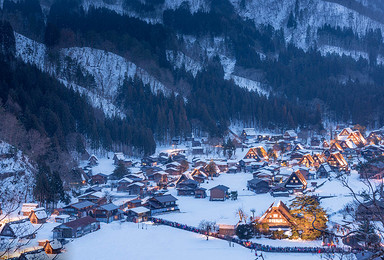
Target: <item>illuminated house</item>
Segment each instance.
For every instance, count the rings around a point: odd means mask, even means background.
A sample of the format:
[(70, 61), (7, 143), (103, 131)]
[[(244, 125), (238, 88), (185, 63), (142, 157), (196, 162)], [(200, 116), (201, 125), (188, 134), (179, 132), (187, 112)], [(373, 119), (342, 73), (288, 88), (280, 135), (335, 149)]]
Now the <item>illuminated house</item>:
[(333, 152), (335, 153), (331, 153), (327, 160), (327, 162), (331, 167), (332, 169), (336, 169), (339, 171), (347, 171), (348, 169), (348, 164), (344, 158), (343, 155), (338, 152)]
[(254, 128), (244, 128), (240, 136), (243, 141), (248, 140), (256, 138), (257, 136), (256, 132)]
[(283, 138), (287, 140), (296, 140), (298, 136), (297, 135), (295, 131), (293, 130), (289, 130), (287, 131), (283, 134)]
[(316, 154), (312, 155), (312, 157), (315, 163), (315, 166), (318, 167), (323, 163), (327, 160), (326, 159), (323, 154)]
[(304, 190), (307, 186), (307, 182), (304, 176), (301, 172), (302, 171), (298, 170), (294, 172), (285, 180), (284, 187), (288, 189), (295, 190)]
[(331, 153), (334, 152), (342, 152), (344, 151), (342, 147), (341, 148), (340, 144), (334, 141), (332, 142), (331, 143), (329, 150)]
[(331, 146), (329, 144), (325, 139), (323, 143), (322, 142), (322, 147), (324, 148), (328, 148)]
[(208, 176), (205, 172), (201, 171), (198, 169), (194, 169), (191, 174), (191, 177), (196, 181), (200, 183), (204, 183), (205, 181), (208, 177)]
[(360, 132), (360, 131), (357, 130), (355, 131), (350, 128), (345, 128), (337, 135), (336, 139), (339, 141), (351, 140), (356, 146), (364, 146), (367, 142), (367, 141)]
[(291, 230), (296, 224), (296, 223), (293, 217), (290, 213), (289, 210), (285, 204), (281, 201), (279, 201), (277, 205), (272, 204), (259, 220), (258, 219), (259, 224), (264, 225), (264, 224), (268, 226), (269, 230), (273, 231), (280, 230)]
[(244, 155), (244, 159), (253, 159), (257, 161), (268, 160), (268, 155), (265, 149), (261, 146), (253, 148), (252, 149), (251, 147), (245, 156)]
[(29, 218), (32, 224), (40, 224), (45, 223), (48, 217), (46, 212), (45, 209), (46, 208), (36, 208), (32, 210), (29, 216)]
[(313, 167), (315, 164), (315, 162), (313, 158), (310, 154), (305, 154), (301, 159), (298, 164), (301, 165), (303, 165), (307, 167)]
[(295, 146), (292, 150), (292, 152), (303, 150), (304, 150), (304, 146), (303, 148), (302, 144), (298, 143), (300, 144), (295, 145)]

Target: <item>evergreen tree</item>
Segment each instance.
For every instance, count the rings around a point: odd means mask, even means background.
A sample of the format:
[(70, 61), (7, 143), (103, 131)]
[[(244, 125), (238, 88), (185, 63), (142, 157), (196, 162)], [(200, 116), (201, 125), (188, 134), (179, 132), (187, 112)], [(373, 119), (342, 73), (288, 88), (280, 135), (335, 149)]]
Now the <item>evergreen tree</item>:
[(113, 172), (113, 176), (117, 179), (121, 179), (122, 178), (129, 173), (129, 172), (126, 167), (125, 167), (123, 163), (119, 163), (116, 167)]
[(247, 240), (253, 237), (254, 235), (254, 227), (250, 224), (240, 224), (242, 225), (238, 225), (235, 232), (236, 232), (236, 235), (240, 238), (238, 239), (243, 239)]

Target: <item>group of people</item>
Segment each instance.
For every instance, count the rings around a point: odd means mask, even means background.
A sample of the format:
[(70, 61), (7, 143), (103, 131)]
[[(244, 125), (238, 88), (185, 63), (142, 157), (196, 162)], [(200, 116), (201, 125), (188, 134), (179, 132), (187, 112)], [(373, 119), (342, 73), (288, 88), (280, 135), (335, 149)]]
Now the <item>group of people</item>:
[(304, 253), (345, 253), (345, 249), (341, 248), (333, 247), (278, 247), (260, 244), (249, 241), (245, 241), (234, 237), (218, 234), (217, 232), (209, 232), (209, 233), (205, 230), (198, 229), (198, 228), (158, 218), (153, 218), (152, 216), (152, 221), (156, 224), (160, 224), (169, 226), (193, 232), (202, 234), (233, 242), (255, 251), (274, 252)]

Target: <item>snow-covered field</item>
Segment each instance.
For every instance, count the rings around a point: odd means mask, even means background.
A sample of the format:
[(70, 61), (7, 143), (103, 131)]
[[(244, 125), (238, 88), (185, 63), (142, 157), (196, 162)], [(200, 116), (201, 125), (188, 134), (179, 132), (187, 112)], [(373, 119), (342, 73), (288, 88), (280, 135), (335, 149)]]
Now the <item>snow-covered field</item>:
[(201, 187), (207, 188), (207, 194), (209, 197), (209, 189), (220, 184), (229, 187), (231, 191), (238, 191), (238, 199), (235, 201), (230, 200), (222, 201), (209, 201), (209, 198), (203, 199), (196, 199), (193, 197), (181, 196), (177, 196), (175, 189), (170, 190), (171, 194), (178, 198), (180, 213), (172, 213), (159, 216), (160, 217), (168, 220), (175, 221), (197, 227), (202, 220), (214, 221), (218, 224), (229, 224), (233, 225), (237, 223), (239, 219), (236, 213), (239, 208), (242, 208), (248, 216), (252, 216), (251, 209), (255, 209), (255, 216), (261, 216), (268, 208), (272, 203), (277, 202), (281, 199), (285, 203), (290, 204), (289, 201), (293, 198), (274, 198), (269, 193), (265, 194), (256, 194), (247, 190), (247, 181), (253, 178), (252, 174), (248, 173), (238, 173), (236, 174), (223, 174), (219, 177), (202, 184)]
[[(58, 258), (64, 260), (69, 259), (74, 260), (91, 259), (95, 260), (116, 259), (133, 259), (137, 260), (152, 259), (166, 260), (181, 259), (218, 259), (222, 260), (231, 259), (255, 259), (254, 253), (247, 249), (236, 244), (232, 247), (225, 241), (211, 238), (208, 242), (205, 237), (201, 235), (169, 227), (164, 226), (144, 225), (144, 230), (141, 225), (130, 223), (119, 223), (115, 222), (110, 224), (102, 224), (101, 230), (87, 235), (76, 240), (66, 245), (66, 252)], [(319, 259), (319, 255), (305, 254), (293, 254), (263, 253), (264, 259), (285, 260), (293, 259), (297, 260), (314, 259)]]

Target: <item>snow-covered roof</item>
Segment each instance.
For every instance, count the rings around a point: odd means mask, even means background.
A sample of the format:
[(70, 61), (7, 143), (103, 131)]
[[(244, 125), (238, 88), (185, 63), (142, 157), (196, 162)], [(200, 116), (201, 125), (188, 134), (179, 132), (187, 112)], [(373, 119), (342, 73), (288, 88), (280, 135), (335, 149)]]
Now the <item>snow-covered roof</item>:
[(40, 207), (42, 208), (37, 208), (31, 211), (36, 215), (37, 219), (41, 220), (42, 219), (46, 219), (48, 217), (46, 212), (45, 209), (46, 208)]
[(9, 226), (12, 230), (15, 236), (20, 238), (26, 237), (32, 235), (35, 231), (35, 230), (33, 226), (30, 222), (25, 219), (20, 221), (10, 222), (8, 224)]
[(120, 183), (125, 182), (129, 183), (133, 183), (133, 180), (127, 177), (125, 177), (121, 179), (117, 182)]
[(26, 213), (30, 212), (34, 209), (38, 207), (38, 204), (36, 203), (24, 203), (22, 206), (21, 212), (26, 212)]
[(23, 259), (30, 260), (49, 260), (49, 259), (48, 255), (44, 252), (46, 251), (41, 251), (39, 252), (28, 252), (21, 254), (23, 255)]
[(140, 182), (137, 182), (133, 183), (129, 185), (128, 186), (128, 187), (135, 186), (135, 185), (141, 187), (145, 186), (144, 185), (144, 184)]
[(248, 136), (256, 136), (257, 134), (254, 128), (244, 128), (243, 130), (247, 137)]
[(61, 243), (61, 242), (56, 239), (53, 240), (49, 242), (53, 250), (61, 249), (63, 247)]
[(70, 217), (69, 215), (63, 214), (61, 215), (59, 215), (54, 218), (56, 219), (66, 219)]
[(119, 153), (115, 153), (114, 156), (114, 158), (115, 156), (117, 160), (124, 160), (125, 158), (124, 154), (120, 152)]
[(297, 135), (295, 131), (293, 130), (287, 130), (284, 135), (287, 135), (291, 137), (297, 137)]
[(146, 213), (150, 211), (151, 210), (145, 207), (141, 206), (140, 207), (132, 208), (129, 210), (137, 214), (139, 214)]

